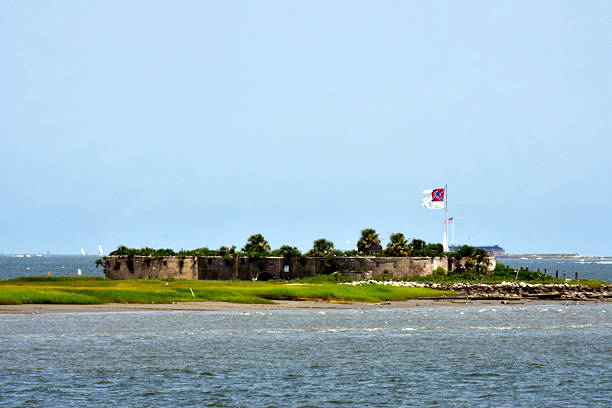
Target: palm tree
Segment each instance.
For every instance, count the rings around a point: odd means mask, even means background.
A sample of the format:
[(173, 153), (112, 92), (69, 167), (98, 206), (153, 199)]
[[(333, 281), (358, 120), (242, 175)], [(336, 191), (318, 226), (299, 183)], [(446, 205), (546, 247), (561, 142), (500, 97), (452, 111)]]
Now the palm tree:
[(378, 253), (382, 252), (382, 246), (378, 235), (375, 230), (371, 228), (368, 228), (361, 231), (361, 236), (357, 244), (357, 248), (360, 253), (370, 254), (373, 253)]
[(321, 238), (314, 241), (313, 243), (313, 247), (308, 253), (309, 256), (317, 256), (321, 257), (325, 256), (331, 252), (334, 248), (334, 243), (325, 239)]
[(262, 234), (254, 234), (249, 237), (246, 245), (241, 250), (246, 253), (257, 254), (268, 254), (271, 250), (270, 246), (263, 236)]
[(410, 256), (410, 248), (406, 239), (403, 233), (392, 233), (390, 236), (389, 242), (385, 251), (386, 255), (394, 257), (405, 257)]

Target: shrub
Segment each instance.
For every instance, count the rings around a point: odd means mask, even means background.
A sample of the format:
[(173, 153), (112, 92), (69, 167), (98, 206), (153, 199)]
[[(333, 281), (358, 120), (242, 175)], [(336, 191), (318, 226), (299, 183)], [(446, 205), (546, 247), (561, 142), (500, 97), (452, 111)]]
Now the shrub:
[(284, 245), (279, 248), (271, 252), (272, 257), (273, 256), (282, 257), (288, 258), (293, 257), (298, 257), (302, 256), (302, 255), (300, 251), (297, 247), (290, 246), (288, 245)]
[(473, 272), (477, 274), (488, 274), (489, 259), (489, 255), (484, 249), (476, 248), (466, 245), (465, 245), (449, 255), (456, 260), (466, 260), (463, 266), (459, 266), (459, 270), (462, 270), (467, 273), (469, 272)]
[(412, 239), (414, 240), (410, 243), (411, 253), (412, 256), (435, 257), (444, 256), (444, 250), (442, 244), (436, 243), (428, 244), (421, 240), (417, 239)]
[(99, 258), (95, 260), (96, 269), (101, 266), (103, 267), (105, 266), (106, 256)]

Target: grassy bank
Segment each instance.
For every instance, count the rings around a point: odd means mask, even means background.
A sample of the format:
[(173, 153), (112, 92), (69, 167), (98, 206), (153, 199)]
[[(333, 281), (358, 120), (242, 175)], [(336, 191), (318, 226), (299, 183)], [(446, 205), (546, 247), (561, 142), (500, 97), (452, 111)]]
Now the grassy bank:
[(124, 280), (120, 281), (88, 277), (75, 278), (69, 277), (33, 277), (0, 281), (0, 304), (25, 304), (29, 303), (46, 304), (92, 304), (115, 303), (162, 303), (204, 301), (244, 303), (272, 303), (276, 300), (300, 300), (362, 302), (378, 302), (388, 300), (395, 301), (427, 297), (453, 296), (454, 292), (446, 292), (423, 288), (412, 288), (371, 285), (351, 286), (322, 281), (318, 283), (286, 282), (211, 281)]

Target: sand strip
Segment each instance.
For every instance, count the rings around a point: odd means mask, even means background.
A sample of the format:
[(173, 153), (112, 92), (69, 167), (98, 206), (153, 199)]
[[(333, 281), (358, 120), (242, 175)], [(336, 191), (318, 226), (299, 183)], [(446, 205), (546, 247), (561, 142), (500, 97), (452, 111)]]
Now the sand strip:
[(387, 308), (415, 308), (489, 306), (567, 305), (578, 305), (604, 303), (612, 303), (612, 299), (580, 301), (568, 300), (513, 299), (507, 300), (452, 298), (454, 299), (419, 299), (378, 303), (366, 303), (358, 302), (348, 303), (305, 301), (279, 301), (275, 304), (245, 304), (218, 302), (182, 302), (171, 304), (122, 304), (118, 303), (91, 305), (37, 304), (9, 305), (0, 305), (0, 314), (68, 313), (83, 312), (119, 312), (142, 311), (251, 311), (286, 310), (333, 309), (364, 309)]

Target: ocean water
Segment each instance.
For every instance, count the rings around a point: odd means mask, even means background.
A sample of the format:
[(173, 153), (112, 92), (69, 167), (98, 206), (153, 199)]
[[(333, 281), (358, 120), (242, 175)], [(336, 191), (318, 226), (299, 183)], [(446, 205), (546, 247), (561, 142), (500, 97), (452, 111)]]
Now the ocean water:
[(137, 312), (0, 315), (0, 407), (148, 406), (221, 407), (416, 407), (429, 406), (452, 407), (612, 407), (612, 304), (561, 305), (439, 308), (236, 312)]
[(96, 268), (95, 261), (100, 257), (88, 255), (84, 256), (66, 255), (59, 255), (39, 256), (33, 255), (30, 257), (17, 257), (14, 255), (0, 255), (0, 280), (10, 279), (27, 276), (48, 276), (48, 272), (51, 271), (52, 276), (77, 276), (77, 270), (81, 268), (83, 276), (104, 276), (104, 272), (102, 267)]
[(612, 258), (595, 259), (591, 258), (561, 259), (528, 259), (506, 258), (501, 257), (496, 260), (500, 263), (516, 268), (525, 267), (531, 270), (536, 271), (539, 267), (542, 273), (546, 268), (551, 276), (555, 276), (555, 272), (558, 270), (560, 279), (563, 275), (563, 271), (566, 271), (566, 275), (568, 279), (574, 279), (577, 271), (579, 279), (586, 279), (601, 280), (607, 282), (612, 282)]

